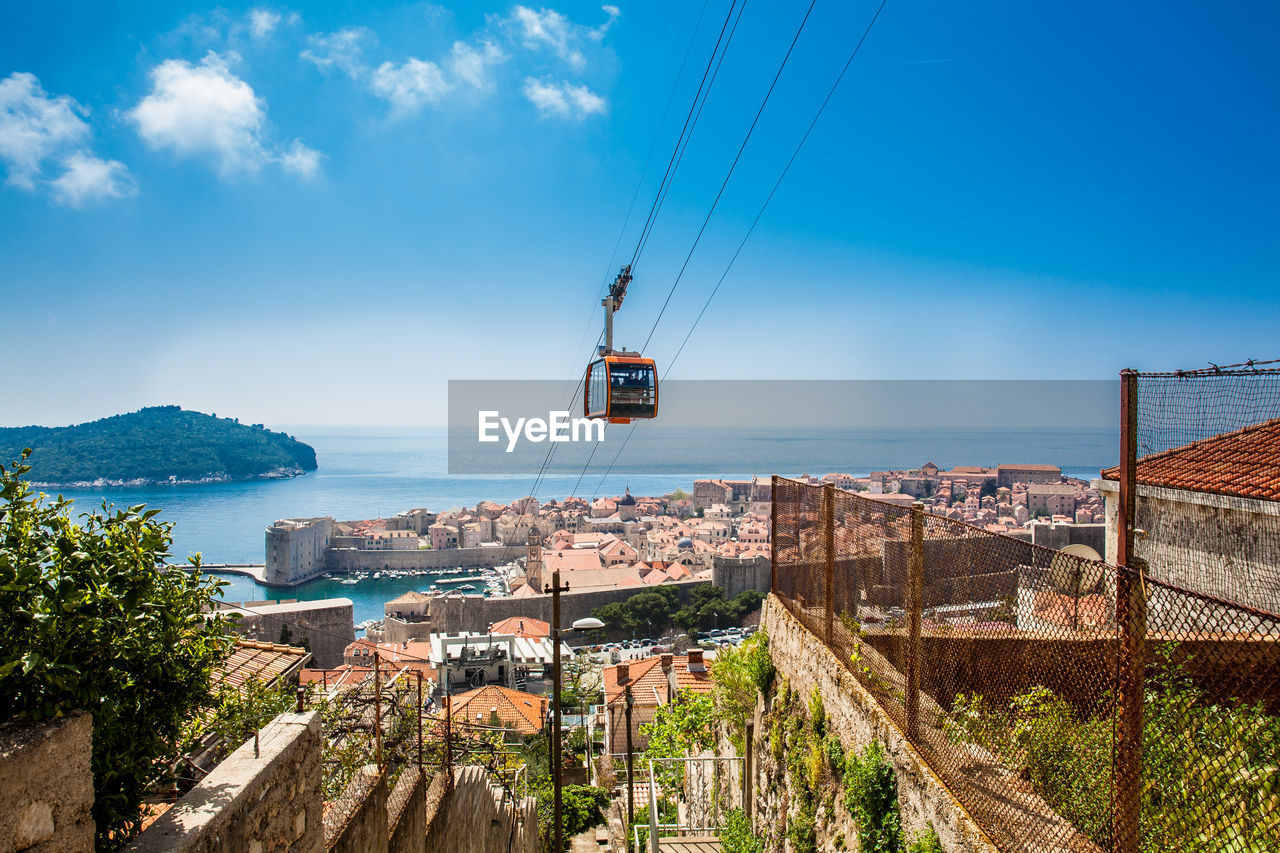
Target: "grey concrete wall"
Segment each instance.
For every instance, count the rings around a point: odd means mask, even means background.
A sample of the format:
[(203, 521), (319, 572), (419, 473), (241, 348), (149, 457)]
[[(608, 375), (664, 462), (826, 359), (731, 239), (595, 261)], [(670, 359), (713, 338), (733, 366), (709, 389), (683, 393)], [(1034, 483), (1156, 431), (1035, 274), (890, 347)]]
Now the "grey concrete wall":
[(244, 743), (127, 848), (125, 853), (238, 853), (262, 851), (285, 853), (319, 853), (325, 848), (322, 827), (321, 728), (318, 712), (282, 714), (259, 732), (257, 756), (252, 738)]
[(344, 648), (355, 640), (353, 617), (353, 603), (345, 598), (305, 601), (288, 604), (272, 604), (252, 605), (253, 612), (241, 611), (240, 623), (231, 627), (247, 638), (269, 642), (278, 642), (282, 625), (288, 624), (293, 644), (298, 645), (305, 637), (313, 655), (313, 666), (317, 668), (334, 668), (342, 665)]
[(745, 590), (752, 589), (767, 594), (771, 588), (771, 561), (765, 557), (759, 557), (748, 559), (713, 557), (712, 574), (712, 583), (725, 589), (726, 598), (732, 598)]
[(324, 820), (325, 848), (332, 853), (384, 853), (388, 848), (387, 792), (384, 776), (374, 764), (361, 768), (344, 791), (328, 810)]
[[(428, 795), (428, 807), (434, 809), (427, 831), (426, 853), (490, 853), (494, 851), (509, 851), (513, 853), (540, 853), (535, 804), (530, 797), (517, 804), (502, 800), (502, 789), (491, 785), (484, 768), (472, 766), (456, 769), (454, 785), (451, 791), (440, 793), (436, 804)], [(439, 791), (433, 782), (432, 791)]]
[[(1280, 502), (1197, 493), (1186, 490), (1139, 486), (1136, 498), (1136, 527), (1146, 532), (1135, 540), (1135, 555), (1147, 561), (1149, 575), (1156, 580), (1271, 613), (1280, 613), (1280, 586), (1276, 555), (1280, 553)], [(1203, 608), (1196, 613), (1153, 598), (1147, 622), (1151, 629), (1170, 630), (1252, 628), (1248, 620), (1240, 615)], [(1105, 559), (1114, 565), (1118, 547), (1118, 482), (1096, 479), (1092, 484), (1103, 493), (1107, 533)]]
[(1101, 556), (1105, 554), (1106, 525), (1102, 523), (1084, 524), (1064, 524), (1036, 523), (1031, 526), (1032, 542), (1036, 545), (1059, 550), (1071, 544), (1082, 544), (1092, 548)]
[(91, 765), (91, 716), (84, 712), (39, 723), (10, 724), (0, 728), (0, 851), (32, 851), (36, 853), (90, 853), (94, 848), (95, 825), (91, 813), (94, 796)]
[[(523, 598), (485, 598), (478, 596), (444, 596), (431, 601), (431, 621), (427, 631), (454, 633), (460, 631), (486, 631), (490, 623), (514, 616), (531, 617), (550, 622), (552, 613), (552, 596), (545, 594)], [(562, 625), (568, 625), (577, 619), (590, 616), (593, 609), (609, 603), (623, 601), (638, 593), (652, 591), (646, 588), (611, 589), (570, 592), (561, 595)], [(669, 585), (676, 589), (681, 601), (687, 601), (691, 588), (707, 584), (707, 581), (685, 581)]]

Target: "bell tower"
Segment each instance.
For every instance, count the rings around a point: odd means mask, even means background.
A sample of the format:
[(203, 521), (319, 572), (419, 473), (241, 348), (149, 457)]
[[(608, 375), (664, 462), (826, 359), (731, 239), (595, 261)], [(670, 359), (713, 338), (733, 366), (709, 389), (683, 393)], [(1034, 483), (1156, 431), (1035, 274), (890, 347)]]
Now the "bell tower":
[(542, 543), (540, 532), (535, 523), (530, 527), (527, 540), (527, 550), (525, 567), (526, 583), (536, 592), (540, 593), (544, 590), (543, 575), (543, 566), (541, 553)]

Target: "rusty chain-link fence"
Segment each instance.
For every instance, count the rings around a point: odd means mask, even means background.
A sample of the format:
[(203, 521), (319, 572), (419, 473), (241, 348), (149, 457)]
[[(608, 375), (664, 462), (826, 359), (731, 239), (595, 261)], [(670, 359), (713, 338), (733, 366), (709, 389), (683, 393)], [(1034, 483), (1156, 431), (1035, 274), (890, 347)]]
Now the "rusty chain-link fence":
[(774, 595), (854, 673), (996, 845), (1004, 851), (1280, 851), (1280, 619), (1273, 601), (1280, 592), (1280, 541), (1273, 528), (1280, 503), (1280, 440), (1270, 422), (1280, 401), (1280, 376), (1256, 365), (1228, 380), (1201, 374), (1122, 375), (1122, 465), (1103, 474), (1108, 513), (1107, 562), (1084, 559), (924, 511), (822, 486), (775, 477), (773, 485)]

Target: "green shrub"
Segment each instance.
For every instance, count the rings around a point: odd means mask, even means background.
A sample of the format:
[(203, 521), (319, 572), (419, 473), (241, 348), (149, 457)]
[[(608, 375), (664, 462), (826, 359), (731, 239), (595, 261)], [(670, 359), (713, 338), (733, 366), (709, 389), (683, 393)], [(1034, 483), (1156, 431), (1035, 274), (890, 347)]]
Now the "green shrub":
[(808, 707), (813, 729), (816, 735), (821, 738), (825, 731), (826, 718), (825, 707), (819, 689), (815, 686), (812, 690), (808, 702)]
[(907, 853), (943, 853), (943, 849), (936, 831), (931, 823), (926, 830), (912, 842), (907, 846)]
[(833, 733), (828, 733), (824, 741), (824, 746), (827, 762), (832, 773), (838, 777), (843, 776), (845, 764), (845, 754), (839, 738)]
[[(1168, 851), (1253, 851), (1280, 849), (1280, 717), (1267, 715), (1263, 706), (1235, 702), (1210, 704), (1176, 661), (1173, 644), (1155, 648), (1144, 695), (1141, 824), (1141, 845), (1144, 853)], [(1084, 834), (1104, 848), (1111, 844), (1110, 814), (1113, 742), (1111, 717), (1083, 718), (1072, 706), (1042, 685), (1012, 699), (1006, 711), (989, 708), (979, 696), (959, 696), (943, 727), (954, 741), (981, 745), (1026, 779), (1045, 801)]]
[(168, 764), (176, 758), (184, 724), (210, 701), (212, 671), (231, 648), (225, 620), (206, 613), (221, 583), (198, 572), (168, 567), (172, 526), (155, 520), (158, 510), (102, 508), (102, 513), (71, 518), (72, 501), (35, 497), (23, 480), (30, 468), (21, 463), (0, 470), (0, 624), (0, 706), (7, 716), (36, 722), (84, 708), (93, 715), (92, 761), (95, 798), (92, 811), (99, 850), (115, 850), (136, 832), (144, 793), (168, 776)]
[(765, 842), (763, 838), (755, 834), (751, 821), (741, 808), (734, 808), (728, 812), (718, 835), (723, 853), (765, 853)]
[(881, 745), (874, 741), (859, 755), (851, 756), (846, 760), (844, 778), (845, 804), (857, 824), (860, 849), (863, 853), (898, 853), (902, 848), (902, 836), (895, 776)]

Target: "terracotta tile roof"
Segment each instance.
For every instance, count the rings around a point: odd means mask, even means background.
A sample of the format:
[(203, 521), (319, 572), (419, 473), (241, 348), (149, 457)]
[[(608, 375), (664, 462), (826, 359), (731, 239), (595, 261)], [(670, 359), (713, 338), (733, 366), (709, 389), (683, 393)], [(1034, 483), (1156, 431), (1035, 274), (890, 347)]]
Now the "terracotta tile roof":
[(529, 617), (511, 617), (494, 623), (489, 626), (489, 632), (493, 634), (510, 634), (518, 637), (535, 638), (545, 638), (550, 636), (550, 626), (548, 622)]
[(231, 654), (213, 674), (213, 684), (227, 683), (239, 687), (254, 677), (265, 684), (270, 684), (294, 670), (300, 669), (304, 663), (310, 659), (311, 653), (301, 648), (271, 643), (243, 640), (237, 640)]
[[(1137, 483), (1145, 485), (1264, 500), (1280, 500), (1280, 417), (1141, 458), (1137, 464)], [(1118, 480), (1118, 466), (1102, 470), (1103, 479)]]
[[(667, 678), (660, 665), (662, 656), (655, 656), (632, 661), (624, 664), (604, 668), (604, 684), (606, 704), (613, 704), (624, 696), (627, 683), (631, 685), (634, 700), (637, 705), (655, 705), (655, 692), (665, 703), (667, 694)], [(712, 686), (709, 670), (713, 662), (704, 660), (705, 671), (699, 672), (688, 672), (688, 655), (675, 655), (673, 661), (679, 690), (688, 689), (698, 693), (711, 692)], [(629, 680), (620, 682), (619, 676), (623, 666), (627, 667)]]
[(388, 602), (387, 605), (396, 604), (418, 604), (431, 601), (431, 597), (416, 591), (408, 591), (404, 593)]
[(451, 712), (456, 719), (460, 717), (471, 723), (487, 726), (494, 712), (503, 724), (513, 726), (523, 734), (534, 734), (541, 730), (546, 711), (548, 700), (544, 697), (496, 685), (492, 685), (452, 696), (446, 700), (451, 704)]

